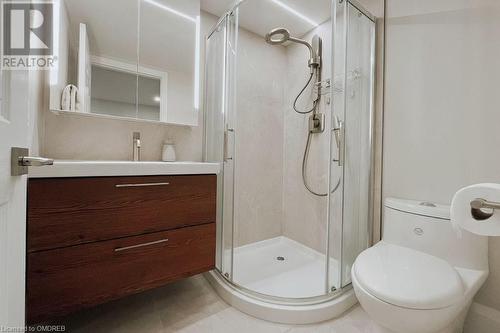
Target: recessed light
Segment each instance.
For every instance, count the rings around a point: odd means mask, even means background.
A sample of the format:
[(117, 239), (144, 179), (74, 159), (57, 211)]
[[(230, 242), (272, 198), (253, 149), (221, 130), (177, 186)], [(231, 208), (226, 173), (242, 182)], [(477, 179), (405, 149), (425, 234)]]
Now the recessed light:
[(153, 0), (144, 0), (145, 2), (155, 6), (159, 8), (174, 14), (191, 21), (194, 23), (196, 23), (196, 18), (194, 18), (186, 14), (172, 8), (160, 3)]
[(303, 20), (314, 26), (315, 27), (320, 25), (309, 18), (305, 16), (301, 13), (278, 0), (271, 0), (272, 2), (286, 10)]
[(155, 96), (154, 99), (155, 102), (160, 102), (161, 100), (162, 99), (158, 96)]

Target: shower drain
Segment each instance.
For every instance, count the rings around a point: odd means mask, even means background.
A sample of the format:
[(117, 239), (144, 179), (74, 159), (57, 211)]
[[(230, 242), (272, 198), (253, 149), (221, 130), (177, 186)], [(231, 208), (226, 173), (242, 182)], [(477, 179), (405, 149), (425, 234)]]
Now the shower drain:
[(282, 256), (278, 256), (277, 258), (276, 256), (276, 260), (280, 261), (284, 261), (286, 259)]

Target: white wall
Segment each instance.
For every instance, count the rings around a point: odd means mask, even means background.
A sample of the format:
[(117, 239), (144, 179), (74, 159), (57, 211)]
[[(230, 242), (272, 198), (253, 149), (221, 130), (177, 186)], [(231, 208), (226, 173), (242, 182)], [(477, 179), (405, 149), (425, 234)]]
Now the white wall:
[[(483, 182), (500, 182), (500, 155), (497, 150), (500, 145), (500, 98), (499, 89), (500, 67), (500, 2), (489, 0), (446, 0), (438, 1), (424, 0), (387, 0), (387, 28), (384, 153), (383, 195), (449, 204), (454, 193), (463, 186)], [(500, 310), (500, 238), (490, 238), (490, 277), (476, 298), (478, 302)]]

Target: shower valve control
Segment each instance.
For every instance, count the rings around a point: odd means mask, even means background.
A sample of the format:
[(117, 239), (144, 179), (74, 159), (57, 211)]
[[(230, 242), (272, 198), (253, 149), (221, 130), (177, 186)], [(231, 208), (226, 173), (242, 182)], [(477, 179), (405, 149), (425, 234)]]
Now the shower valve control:
[(324, 130), (325, 119), (325, 115), (321, 113), (314, 113), (310, 116), (309, 121), (309, 129), (310, 133), (322, 133)]

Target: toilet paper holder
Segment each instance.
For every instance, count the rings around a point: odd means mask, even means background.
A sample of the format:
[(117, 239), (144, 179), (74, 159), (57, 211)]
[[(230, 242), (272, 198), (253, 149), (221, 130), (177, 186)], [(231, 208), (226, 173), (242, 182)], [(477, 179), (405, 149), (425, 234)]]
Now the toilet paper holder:
[[(476, 198), (470, 202), (471, 210), (471, 214), (474, 219), (480, 221), (486, 220), (493, 216), (495, 209), (500, 209), (500, 204), (499, 202), (495, 202), (489, 201), (485, 199), (480, 198)], [(492, 209), (492, 211), (490, 212), (486, 212), (481, 209)]]

